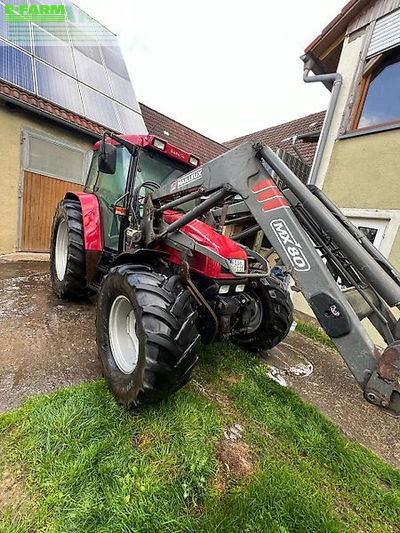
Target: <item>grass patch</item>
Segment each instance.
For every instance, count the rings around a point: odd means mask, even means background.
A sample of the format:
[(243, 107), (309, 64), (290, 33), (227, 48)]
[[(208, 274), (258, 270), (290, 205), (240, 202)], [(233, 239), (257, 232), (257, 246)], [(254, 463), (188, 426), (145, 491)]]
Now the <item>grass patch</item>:
[(309, 322), (300, 320), (296, 320), (297, 324), (296, 331), (309, 338), (320, 343), (332, 348), (336, 349), (335, 345), (329, 336), (320, 328), (316, 326)]
[[(361, 446), (349, 442), (317, 410), (301, 401), (296, 395), (268, 379), (266, 365), (229, 345), (221, 344), (215, 348), (202, 348), (201, 361), (194, 382), (164, 403), (129, 413), (116, 405), (103, 381), (75, 387), (49, 395), (32, 398), (17, 410), (0, 416), (0, 475), (18, 476), (21, 501), (2, 501), (0, 491), (0, 531), (9, 532), (204, 532), (382, 532), (397, 531), (400, 520), (400, 474)], [(235, 421), (243, 427), (242, 438), (234, 445), (227, 444), (224, 433)], [(245, 460), (249, 465), (245, 472), (235, 468), (235, 459)]]

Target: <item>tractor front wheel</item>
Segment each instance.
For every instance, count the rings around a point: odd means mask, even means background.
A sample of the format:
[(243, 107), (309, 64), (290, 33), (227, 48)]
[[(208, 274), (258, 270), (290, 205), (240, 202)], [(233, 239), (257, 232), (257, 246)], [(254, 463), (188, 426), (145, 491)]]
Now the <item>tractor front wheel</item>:
[(187, 383), (198, 360), (195, 349), (200, 339), (194, 323), (198, 313), (194, 310), (190, 294), (184, 287), (178, 275), (173, 274), (170, 269), (161, 265), (136, 265), (128, 264), (112, 268), (102, 283), (97, 305), (96, 332), (96, 339), (104, 376), (118, 403), (130, 407), (135, 407), (141, 404), (155, 402), (166, 398)]
[(293, 319), (293, 305), (289, 293), (275, 276), (270, 275), (263, 278), (259, 278), (256, 282), (255, 288), (250, 290), (249, 294), (252, 296), (255, 302), (255, 309), (246, 333), (234, 333), (231, 340), (236, 344), (250, 351), (258, 351), (272, 348), (281, 342), (288, 335)]
[(83, 225), (81, 206), (78, 200), (65, 199), (58, 204), (54, 217), (51, 236), (50, 251), (50, 273), (53, 290), (58, 298), (67, 299), (74, 299), (85, 296), (87, 292), (86, 271)]

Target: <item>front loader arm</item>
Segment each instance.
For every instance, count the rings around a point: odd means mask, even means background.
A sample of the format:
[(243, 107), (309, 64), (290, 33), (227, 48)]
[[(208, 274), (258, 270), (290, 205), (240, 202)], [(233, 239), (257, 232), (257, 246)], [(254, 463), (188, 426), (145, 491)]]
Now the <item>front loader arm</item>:
[[(248, 209), (285, 265), (289, 269), (325, 332), (330, 336), (363, 391), (367, 400), (400, 415), (400, 342), (389, 331), (388, 336), (392, 342), (381, 355), (364, 328), (356, 311), (339, 287), (317, 250), (314, 243), (304, 229), (289, 204), (290, 194), (298, 200), (318, 224), (326, 230), (334, 241), (357, 266), (362, 275), (370, 284), (372, 293), (382, 304), (391, 307), (400, 304), (400, 286), (379, 264), (352, 235), (348, 233), (321, 201), (309, 191), (275, 154), (270, 148), (257, 144), (245, 143), (224, 154), (152, 193), (147, 207), (156, 206), (183, 194), (192, 194), (196, 191), (207, 196), (207, 200), (165, 229), (158, 235), (153, 234), (155, 239), (166, 238), (185, 224), (237, 194), (241, 196)], [(262, 160), (274, 170), (288, 188), (291, 194), (284, 193), (278, 188), (263, 164)]]

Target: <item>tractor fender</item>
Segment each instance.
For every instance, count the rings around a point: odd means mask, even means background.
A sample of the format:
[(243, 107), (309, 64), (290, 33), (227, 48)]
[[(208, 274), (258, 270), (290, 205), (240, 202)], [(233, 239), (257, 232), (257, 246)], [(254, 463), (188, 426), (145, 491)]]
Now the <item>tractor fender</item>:
[(66, 192), (64, 199), (79, 200), (82, 213), (84, 241), (86, 265), (86, 275), (87, 283), (90, 284), (93, 278), (98, 263), (101, 257), (103, 248), (101, 226), (100, 210), (98, 200), (95, 194), (83, 192)]
[(124, 264), (133, 263), (146, 263), (155, 259), (158, 260), (163, 259), (161, 258), (169, 259), (170, 255), (169, 253), (161, 250), (152, 249), (144, 248), (139, 248), (139, 249), (121, 253), (114, 259), (111, 265), (112, 267)]
[(102, 251), (103, 247), (102, 243), (101, 224), (99, 204), (96, 195), (92, 193), (80, 192), (67, 192), (64, 198), (67, 199), (79, 200), (81, 206), (83, 221), (85, 251)]

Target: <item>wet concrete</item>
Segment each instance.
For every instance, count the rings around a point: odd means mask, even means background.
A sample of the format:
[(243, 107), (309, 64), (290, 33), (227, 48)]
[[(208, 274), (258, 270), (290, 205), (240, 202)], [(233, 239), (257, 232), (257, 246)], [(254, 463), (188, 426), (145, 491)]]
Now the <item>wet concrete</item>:
[[(94, 325), (95, 305), (89, 301), (84, 303), (64, 302), (54, 297), (50, 288), (47, 262), (0, 262), (0, 412), (14, 408), (30, 395), (51, 391), (100, 377), (101, 373), (96, 351)], [(357, 441), (369, 448), (396, 467), (400, 467), (400, 420), (392, 418), (364, 401), (360, 390), (337, 352), (294, 332), (281, 344), (265, 355), (266, 362), (273, 367), (285, 384), (300, 394), (304, 399), (318, 408), (350, 439)]]
[(33, 262), (25, 261), (15, 263), (5, 262), (0, 265), (0, 412), (14, 408), (30, 395), (54, 390), (99, 377), (101, 373), (96, 351), (94, 327), (94, 317), (95, 307), (91, 302), (84, 303), (62, 302), (51, 293), (47, 262)]

